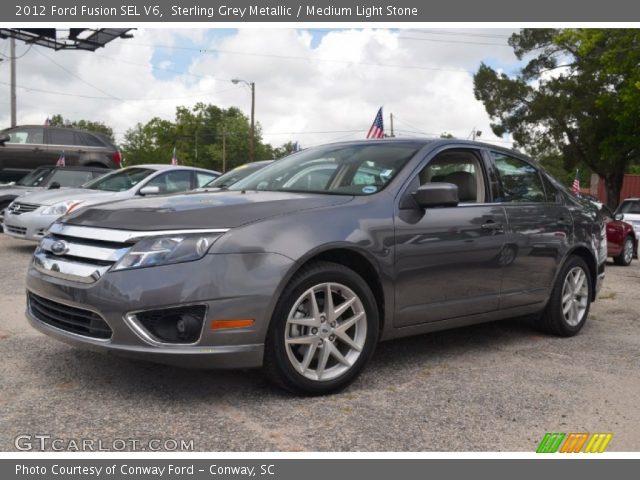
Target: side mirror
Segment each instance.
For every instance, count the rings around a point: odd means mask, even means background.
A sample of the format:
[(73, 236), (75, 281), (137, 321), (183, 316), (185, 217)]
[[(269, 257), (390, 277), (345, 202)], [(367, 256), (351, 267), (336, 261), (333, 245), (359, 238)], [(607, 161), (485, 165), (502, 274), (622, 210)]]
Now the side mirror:
[(0, 145), (4, 146), (5, 143), (10, 141), (10, 136), (7, 134), (4, 134), (0, 135)]
[(142, 196), (151, 195), (156, 195), (160, 194), (160, 188), (157, 186), (147, 186), (142, 188), (141, 188), (138, 193)]
[(616, 213), (614, 216), (614, 220), (620, 221), (624, 220), (624, 214), (620, 213)]
[(60, 183), (56, 182), (52, 182), (48, 187), (48, 189), (60, 189), (61, 187)]
[(412, 196), (420, 208), (441, 207), (448, 207), (455, 206), (459, 203), (458, 188), (456, 185), (449, 183), (438, 182), (434, 183), (428, 183), (419, 187), (416, 191), (412, 192)]

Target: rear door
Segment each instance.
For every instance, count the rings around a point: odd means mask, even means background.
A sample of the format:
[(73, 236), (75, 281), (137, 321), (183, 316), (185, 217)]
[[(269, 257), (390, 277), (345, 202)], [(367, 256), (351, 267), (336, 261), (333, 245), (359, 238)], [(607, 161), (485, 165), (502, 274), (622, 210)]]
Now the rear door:
[(514, 249), (514, 260), (505, 265), (500, 306), (504, 309), (534, 304), (546, 301), (558, 267), (568, 246), (568, 242), (572, 232), (572, 219), (570, 211), (561, 201), (561, 197), (539, 169), (528, 160), (498, 151), (490, 152), (499, 182), (499, 191), (498, 202), (504, 206), (507, 215), (508, 229), (506, 238), (507, 244)]
[(52, 128), (47, 130), (50, 151), (52, 156), (57, 160), (63, 152), (64, 153), (66, 165), (78, 165), (80, 155), (86, 153), (86, 149), (82, 144), (78, 136), (73, 130), (66, 128)]
[[(506, 217), (502, 206), (492, 204), (485, 162), (479, 150), (466, 148), (444, 150), (427, 159), (418, 174), (410, 181), (401, 197), (395, 220), (396, 296), (396, 326), (400, 327), (495, 311), (499, 308), (499, 298), (502, 279), (501, 258), (505, 244)], [(430, 182), (446, 182), (458, 185), (460, 202), (458, 206), (423, 209), (416, 206), (410, 195), (421, 185)]]

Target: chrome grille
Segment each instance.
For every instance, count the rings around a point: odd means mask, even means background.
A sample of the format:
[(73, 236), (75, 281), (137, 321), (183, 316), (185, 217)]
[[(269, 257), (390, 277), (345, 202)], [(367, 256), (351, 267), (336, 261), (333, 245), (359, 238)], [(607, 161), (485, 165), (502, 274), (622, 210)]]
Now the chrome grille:
[(40, 205), (28, 203), (16, 202), (15, 201), (8, 207), (8, 211), (15, 215), (19, 215), (25, 213), (29, 213), (34, 211), (40, 207)]
[(59, 303), (28, 292), (28, 307), (31, 314), (40, 321), (54, 327), (77, 334), (105, 340), (111, 337), (112, 331), (108, 324), (97, 314), (91, 311)]
[(116, 263), (127, 254), (130, 248), (140, 239), (155, 236), (184, 233), (218, 232), (223, 233), (229, 229), (203, 229), (181, 230), (140, 231), (121, 230), (70, 225), (55, 222), (49, 229), (47, 236), (43, 238), (34, 255), (33, 264), (35, 269), (45, 274), (59, 278), (82, 283), (95, 283)]

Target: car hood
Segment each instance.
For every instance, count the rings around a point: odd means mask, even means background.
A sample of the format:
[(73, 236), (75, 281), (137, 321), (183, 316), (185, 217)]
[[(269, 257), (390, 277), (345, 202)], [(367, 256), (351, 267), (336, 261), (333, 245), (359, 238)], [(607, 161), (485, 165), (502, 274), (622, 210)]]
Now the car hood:
[(64, 222), (69, 224), (139, 231), (208, 228), (231, 228), (276, 216), (303, 210), (333, 206), (349, 202), (354, 197), (344, 196), (261, 191), (257, 192), (224, 191), (213, 193), (196, 193), (133, 199), (83, 208), (65, 217)]
[(18, 196), (34, 191), (41, 191), (43, 187), (31, 187), (12, 185), (6, 185), (4, 186), (0, 186), (0, 202), (4, 198), (10, 198)]
[(26, 194), (22, 198), (24, 202), (42, 205), (51, 205), (68, 200), (82, 201), (89, 204), (120, 199), (131, 195), (127, 192), (112, 192), (78, 188), (60, 188), (62, 189), (48, 190)]

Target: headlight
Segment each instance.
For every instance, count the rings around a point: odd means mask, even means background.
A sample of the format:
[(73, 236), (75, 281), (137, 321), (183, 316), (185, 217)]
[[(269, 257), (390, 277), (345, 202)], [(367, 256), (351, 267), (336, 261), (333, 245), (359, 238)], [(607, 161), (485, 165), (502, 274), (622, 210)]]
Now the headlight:
[(203, 257), (221, 233), (202, 233), (200, 234), (180, 234), (157, 237), (153, 237), (142, 239), (131, 248), (128, 253), (117, 262), (112, 269), (114, 271), (118, 270), (172, 264), (197, 260)]
[(62, 202), (49, 206), (40, 213), (43, 215), (56, 215), (61, 216), (66, 214), (84, 202), (75, 200), (70, 200)]

